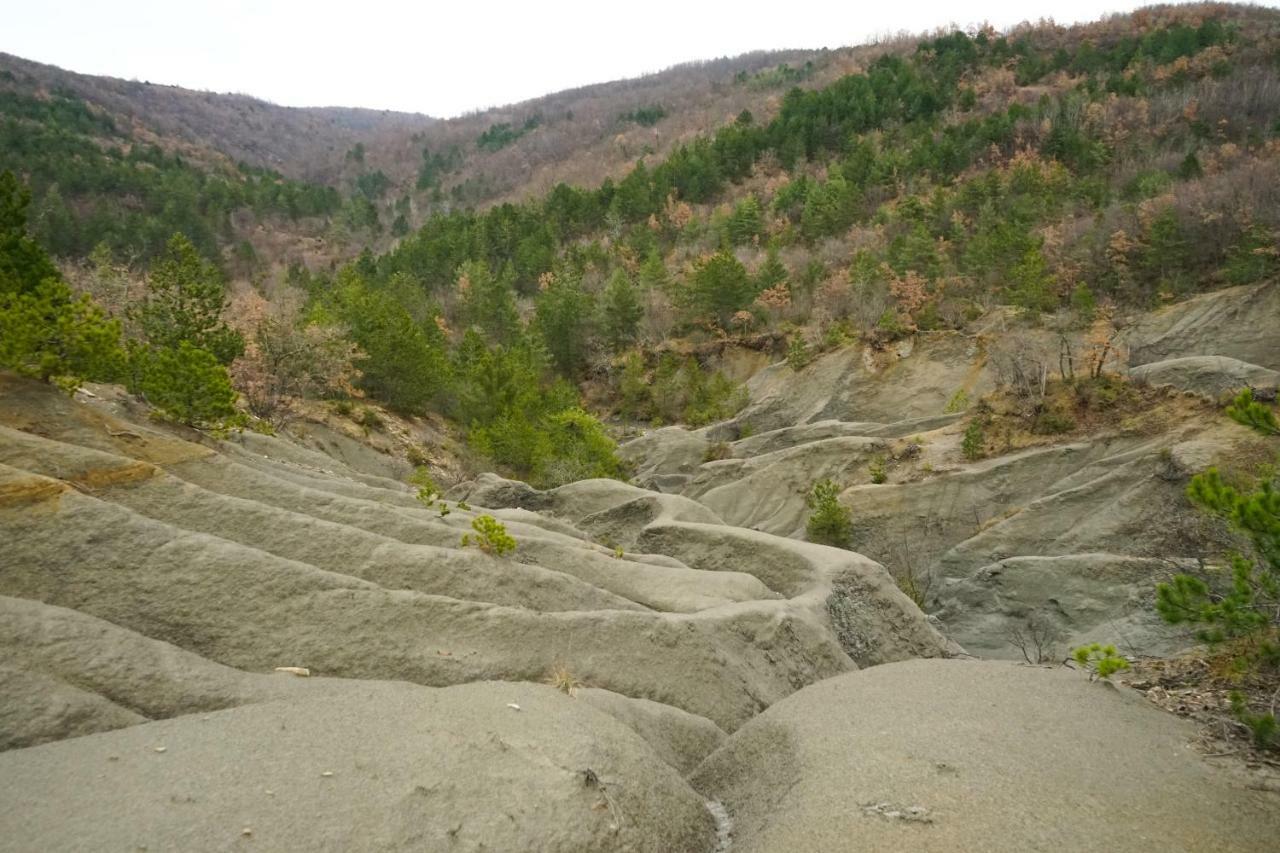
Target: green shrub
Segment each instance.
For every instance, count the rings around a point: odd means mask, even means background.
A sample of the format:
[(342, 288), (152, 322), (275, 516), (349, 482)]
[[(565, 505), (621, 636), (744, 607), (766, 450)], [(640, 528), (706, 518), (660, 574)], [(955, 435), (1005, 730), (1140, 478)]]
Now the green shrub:
[[(1229, 572), (1205, 571), (1199, 574), (1178, 574), (1169, 582), (1156, 585), (1156, 610), (1167, 623), (1195, 627), (1197, 638), (1211, 645), (1230, 643), (1233, 667), (1241, 677), (1264, 675), (1272, 679), (1280, 668), (1280, 491), (1272, 480), (1265, 478), (1253, 492), (1243, 493), (1226, 483), (1214, 467), (1192, 478), (1186, 491), (1190, 501), (1229, 523), (1248, 540), (1252, 553), (1232, 555)], [(1278, 725), (1273, 712), (1258, 714), (1249, 711), (1245, 695), (1232, 695), (1232, 713), (1249, 728), (1260, 747), (1274, 744)], [(1274, 413), (1254, 401), (1250, 392), (1244, 391), (1227, 407), (1230, 417), (1265, 434), (1275, 434)]]
[(356, 420), (358, 424), (367, 429), (378, 430), (382, 429), (384, 425), (383, 419), (372, 409), (366, 408), (361, 410)]
[(732, 458), (732, 450), (728, 442), (721, 441), (710, 444), (704, 453), (703, 458), (704, 463)]
[(492, 516), (486, 514), (475, 517), (472, 522), (473, 533), (463, 535), (461, 542), (461, 547), (476, 546), (486, 553), (495, 556), (502, 556), (515, 550), (517, 546), (516, 540), (508, 534), (504, 525)]
[(176, 348), (145, 349), (136, 347), (133, 354), (134, 373), (138, 378), (138, 389), (155, 409), (169, 419), (189, 426), (225, 427), (238, 421), (235, 405), (236, 395), (225, 368), (213, 354), (198, 348), (186, 341), (181, 341)]
[(1130, 668), (1128, 661), (1119, 656), (1115, 646), (1093, 643), (1089, 645), (1079, 647), (1073, 650), (1072, 656), (1076, 663), (1091, 672), (1091, 678), (1109, 679), (1111, 675)]
[(1192, 502), (1227, 520), (1251, 541), (1258, 559), (1237, 555), (1230, 560), (1230, 579), (1212, 574), (1201, 576), (1178, 574), (1168, 583), (1157, 584), (1156, 606), (1160, 616), (1169, 623), (1196, 626), (1198, 639), (1211, 644), (1244, 638), (1240, 662), (1243, 668), (1280, 668), (1280, 543), (1280, 492), (1268, 481), (1252, 494), (1242, 494), (1225, 483), (1215, 467), (1192, 478), (1187, 491)]
[(116, 377), (122, 362), (119, 323), (106, 317), (87, 296), (73, 297), (65, 284), (50, 277), (41, 282), (30, 292), (0, 292), (0, 366), (72, 389), (85, 380), (109, 380)]
[(961, 449), (964, 458), (970, 461), (981, 459), (985, 454), (985, 430), (982, 420), (974, 419), (967, 426), (962, 438)]
[(547, 433), (552, 451), (550, 456), (536, 472), (535, 480), (538, 485), (549, 487), (584, 479), (600, 478), (623, 479), (626, 475), (625, 465), (616, 453), (617, 445), (608, 435), (600, 421), (580, 408), (570, 408), (552, 415), (547, 422)]
[(1226, 413), (1230, 418), (1243, 425), (1250, 427), (1259, 432), (1268, 435), (1280, 435), (1280, 427), (1275, 412), (1270, 408), (1254, 400), (1252, 389), (1244, 388), (1226, 408)]
[(1254, 713), (1249, 709), (1245, 695), (1239, 691), (1232, 691), (1229, 698), (1232, 714), (1249, 729), (1256, 745), (1260, 748), (1268, 748), (1275, 742), (1278, 732), (1278, 724), (1273, 712)]
[(1070, 416), (1051, 409), (1047, 409), (1037, 415), (1032, 426), (1032, 431), (1037, 434), (1046, 435), (1054, 435), (1068, 433), (1075, 429), (1076, 425), (1074, 420)]
[(157, 348), (175, 350), (182, 341), (210, 353), (223, 365), (228, 365), (245, 352), (245, 340), (221, 319), (226, 306), (226, 289), (221, 275), (215, 266), (204, 259), (184, 234), (176, 233), (168, 242), (164, 251), (151, 266), (145, 298), (133, 313), (149, 344)]
[(808, 365), (813, 359), (812, 353), (801, 335), (797, 334), (790, 339), (786, 356), (787, 363), (792, 369), (797, 371)]
[(882, 484), (886, 482), (888, 477), (887, 472), (886, 461), (883, 455), (878, 455), (872, 458), (868, 466), (871, 482), (875, 484)]
[(569, 408), (550, 414), (523, 414), (513, 411), (503, 415), (486, 426), (473, 427), (468, 442), (482, 454), (528, 480), (532, 485), (548, 488), (583, 479), (602, 478), (624, 479), (626, 475), (626, 466), (616, 453), (616, 444), (608, 435), (598, 419), (579, 408)]
[(850, 548), (853, 530), (851, 510), (839, 503), (840, 487), (828, 478), (815, 483), (805, 501), (811, 512), (806, 525), (806, 532), (810, 541), (842, 548)]
[(962, 388), (956, 391), (948, 401), (944, 408), (944, 413), (949, 414), (964, 412), (969, 406), (969, 394)]
[(113, 380), (122, 368), (121, 331), (118, 322), (111, 320), (86, 296), (74, 297), (45, 250), (27, 234), (27, 209), (31, 195), (10, 171), (0, 172), (0, 367), (72, 388), (85, 379)]
[(746, 390), (718, 371), (708, 373), (695, 358), (682, 359), (668, 352), (660, 358), (651, 382), (647, 385), (648, 401), (643, 410), (652, 417), (667, 422), (681, 422), (694, 427), (731, 418), (747, 404)]
[(419, 486), (419, 494), (425, 493), (438, 496), (444, 492), (434, 480), (431, 475), (428, 468), (424, 465), (417, 465), (408, 479), (411, 484)]

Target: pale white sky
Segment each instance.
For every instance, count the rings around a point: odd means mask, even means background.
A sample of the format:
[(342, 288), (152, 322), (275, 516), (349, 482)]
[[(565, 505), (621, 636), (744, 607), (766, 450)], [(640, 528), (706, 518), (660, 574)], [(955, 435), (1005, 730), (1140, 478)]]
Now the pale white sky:
[(241, 92), (290, 106), (340, 105), (421, 112), (442, 117), (519, 101), (575, 86), (635, 76), (691, 60), (715, 58), (760, 49), (838, 47), (901, 31), (917, 32), (952, 23), (963, 26), (988, 21), (999, 28), (1048, 16), (1063, 24), (1147, 5), (1126, 0), (984, 0), (974, 3), (903, 0), (870, 3), (842, 2), (650, 0), (628, 3), (575, 0), (559, 2), (389, 2), (385, 0), (289, 0), (38, 0), (8, 3), (0, 33), (0, 51), (78, 71), (223, 92)]

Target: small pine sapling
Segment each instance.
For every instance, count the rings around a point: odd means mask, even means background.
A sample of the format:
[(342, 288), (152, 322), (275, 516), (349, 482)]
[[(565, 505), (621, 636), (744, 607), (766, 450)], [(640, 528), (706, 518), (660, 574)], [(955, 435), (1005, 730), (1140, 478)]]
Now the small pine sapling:
[(842, 548), (850, 547), (853, 529), (850, 509), (840, 504), (839, 499), (840, 488), (828, 478), (814, 484), (806, 499), (807, 504), (811, 512), (805, 528), (810, 541)]
[(975, 419), (969, 424), (964, 433), (961, 445), (961, 450), (964, 457), (971, 462), (984, 457), (985, 431), (981, 420)]
[(1103, 645), (1096, 642), (1088, 645), (1078, 647), (1072, 651), (1072, 659), (1082, 667), (1090, 671), (1092, 679), (1108, 680), (1112, 675), (1130, 668), (1129, 662), (1119, 655), (1115, 645)]
[(1265, 435), (1280, 435), (1280, 426), (1274, 411), (1262, 403), (1255, 401), (1252, 388), (1244, 388), (1226, 408), (1226, 414), (1232, 419)]
[(464, 534), (461, 540), (461, 546), (466, 547), (474, 545), (484, 552), (493, 556), (502, 556), (515, 550), (517, 546), (516, 540), (508, 534), (504, 525), (492, 516), (487, 514), (478, 516), (472, 520), (473, 533)]

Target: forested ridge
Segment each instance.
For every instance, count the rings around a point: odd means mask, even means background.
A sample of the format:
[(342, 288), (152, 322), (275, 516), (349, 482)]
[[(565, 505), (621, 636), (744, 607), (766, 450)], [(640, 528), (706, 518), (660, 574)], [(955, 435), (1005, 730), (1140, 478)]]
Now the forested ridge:
[[(731, 121), (675, 143), (664, 156), (641, 153), (627, 172), (589, 187), (563, 183), (523, 201), (473, 206), (485, 194), (458, 170), (536, 143), (552, 120), (535, 111), (444, 147), (414, 142), (404, 163), (377, 163), (361, 144), (346, 152), (343, 177), (324, 186), (245, 164), (200, 161), (140, 140), (71, 94), (0, 91), (1, 164), (35, 192), (24, 225), (47, 252), (78, 267), (99, 299), (111, 270), (156, 279), (155, 264), (182, 262), (179, 283), (249, 275), (258, 288), (277, 269), (290, 306), (231, 321), (243, 344), (217, 354), (202, 376), (229, 369), (252, 416), (282, 418), (291, 397), (363, 395), (403, 414), (441, 413), (458, 423), (481, 460), (541, 485), (625, 473), (597, 416), (696, 425), (729, 417), (745, 401), (739, 388), (693, 355), (702, 344), (722, 340), (761, 341), (799, 367), (826, 349), (857, 340), (883, 344), (919, 331), (962, 328), (998, 304), (1084, 328), (1115, 306), (1154, 307), (1210, 288), (1268, 280), (1277, 269), (1280, 16), (1260, 8), (1205, 5), (1155, 8), (1081, 27), (1038, 26), (941, 34), (883, 50), (857, 70), (818, 86), (812, 63), (736, 72), (717, 85), (733, 90), (779, 92), (767, 115), (743, 110)], [(285, 229), (305, 221), (310, 234), (338, 234), (357, 257), (328, 265), (287, 254), (264, 259), (232, 224), (245, 211)], [(191, 335), (161, 341), (123, 304), (105, 304), (138, 355), (147, 345), (191, 359), (211, 348)], [(674, 117), (660, 102), (614, 109), (618, 124), (661, 130)], [(290, 351), (298, 375), (281, 378), (280, 350)], [(40, 360), (29, 354), (8, 358), (20, 367)], [(595, 416), (581, 408), (589, 385)]]

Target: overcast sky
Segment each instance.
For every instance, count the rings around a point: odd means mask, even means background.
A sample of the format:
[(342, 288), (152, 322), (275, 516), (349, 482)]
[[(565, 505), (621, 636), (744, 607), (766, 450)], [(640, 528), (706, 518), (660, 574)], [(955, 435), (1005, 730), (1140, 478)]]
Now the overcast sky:
[(242, 92), (291, 106), (342, 105), (421, 112), (443, 117), (519, 101), (575, 86), (640, 75), (686, 61), (732, 55), (759, 49), (839, 47), (902, 31), (918, 32), (953, 23), (965, 26), (986, 21), (1001, 28), (1029, 19), (1050, 18), (1065, 24), (1146, 5), (1125, 0), (988, 0), (968, 3), (907, 0), (892, 2), (718, 2), (647, 0), (637, 3), (452, 0), (396, 3), (383, 0), (280, 2), (263, 0), (34, 0), (9, 3), (0, 28), (0, 50), (77, 71), (225, 92)]

